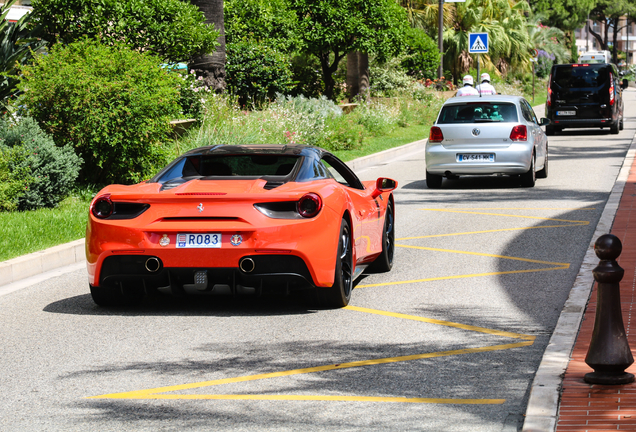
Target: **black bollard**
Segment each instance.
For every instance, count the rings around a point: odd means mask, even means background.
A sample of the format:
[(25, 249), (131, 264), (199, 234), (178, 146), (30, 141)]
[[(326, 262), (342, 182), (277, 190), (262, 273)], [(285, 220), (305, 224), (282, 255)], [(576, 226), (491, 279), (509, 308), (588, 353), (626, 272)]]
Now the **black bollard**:
[(594, 247), (597, 257), (601, 260), (599, 264), (593, 271), (593, 276), (597, 283), (597, 306), (594, 327), (588, 352), (585, 361), (594, 371), (585, 375), (584, 380), (589, 383), (594, 384), (617, 385), (630, 383), (634, 381), (634, 375), (625, 371), (634, 361), (627, 339), (623, 323), (620, 300), (620, 282), (625, 272), (616, 261), (622, 250), (621, 240), (612, 234), (605, 234), (597, 239)]

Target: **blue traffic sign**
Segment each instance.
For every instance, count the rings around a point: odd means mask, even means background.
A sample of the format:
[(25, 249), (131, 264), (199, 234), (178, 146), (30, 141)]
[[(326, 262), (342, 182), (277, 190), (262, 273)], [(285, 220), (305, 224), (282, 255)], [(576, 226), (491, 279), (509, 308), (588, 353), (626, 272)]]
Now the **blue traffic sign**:
[(469, 53), (488, 53), (488, 33), (469, 33)]

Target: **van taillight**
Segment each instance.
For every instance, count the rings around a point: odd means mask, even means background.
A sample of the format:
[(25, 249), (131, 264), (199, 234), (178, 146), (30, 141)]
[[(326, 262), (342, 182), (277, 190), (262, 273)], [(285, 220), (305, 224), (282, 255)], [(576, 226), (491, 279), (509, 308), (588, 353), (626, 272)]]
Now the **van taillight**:
[(610, 71), (610, 82), (609, 95), (610, 101), (609, 99), (610, 105), (611, 106), (613, 106), (615, 102), (615, 91), (614, 86), (613, 75)]
[(547, 94), (547, 102), (546, 100), (547, 106), (551, 106), (551, 98), (552, 94), (551, 85), (551, 73), (549, 76), (547, 87), (548, 85)]
[(430, 130), (429, 138), (429, 142), (441, 142), (445, 139), (444, 138), (443, 134), (440, 128), (436, 126), (432, 126)]
[(513, 141), (527, 141), (527, 129), (525, 125), (516, 125), (518, 126), (514, 126), (510, 134), (510, 139)]

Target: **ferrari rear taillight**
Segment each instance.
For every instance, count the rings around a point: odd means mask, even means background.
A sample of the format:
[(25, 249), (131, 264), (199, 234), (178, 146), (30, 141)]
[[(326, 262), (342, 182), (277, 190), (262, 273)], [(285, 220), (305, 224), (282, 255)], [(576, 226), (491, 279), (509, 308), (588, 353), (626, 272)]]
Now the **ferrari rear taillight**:
[(548, 82), (547, 95), (547, 99), (546, 104), (547, 102), (547, 106), (551, 106), (552, 89), (551, 88), (551, 73), (549, 76)]
[(307, 218), (311, 218), (317, 215), (320, 211), (322, 207), (322, 200), (318, 194), (314, 193), (306, 193), (298, 202), (298, 212), (302, 217)]
[(613, 106), (615, 102), (615, 91), (613, 77), (613, 75), (610, 71), (610, 81), (609, 96), (609, 100), (610, 106)]
[(510, 134), (510, 139), (513, 141), (527, 141), (527, 129), (525, 125), (518, 125), (514, 126)]
[(114, 208), (113, 203), (110, 198), (110, 194), (106, 194), (98, 197), (94, 200), (91, 206), (91, 213), (97, 218), (101, 219), (105, 219), (112, 215)]
[(429, 142), (441, 142), (445, 139), (444, 138), (443, 134), (440, 128), (436, 126), (432, 126), (430, 130), (429, 138)]

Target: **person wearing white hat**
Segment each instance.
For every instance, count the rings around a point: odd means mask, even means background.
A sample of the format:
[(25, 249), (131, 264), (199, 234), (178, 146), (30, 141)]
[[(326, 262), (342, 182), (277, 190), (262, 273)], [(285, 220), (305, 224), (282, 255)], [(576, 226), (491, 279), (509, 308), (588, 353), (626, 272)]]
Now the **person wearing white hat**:
[(481, 73), (481, 83), (475, 88), (481, 96), (495, 95), (497, 94), (496, 89), (490, 83), (490, 75), (487, 73)]
[(473, 78), (471, 75), (468, 75), (464, 76), (463, 81), (464, 86), (457, 91), (456, 96), (472, 96), (479, 95), (479, 93), (473, 86)]

